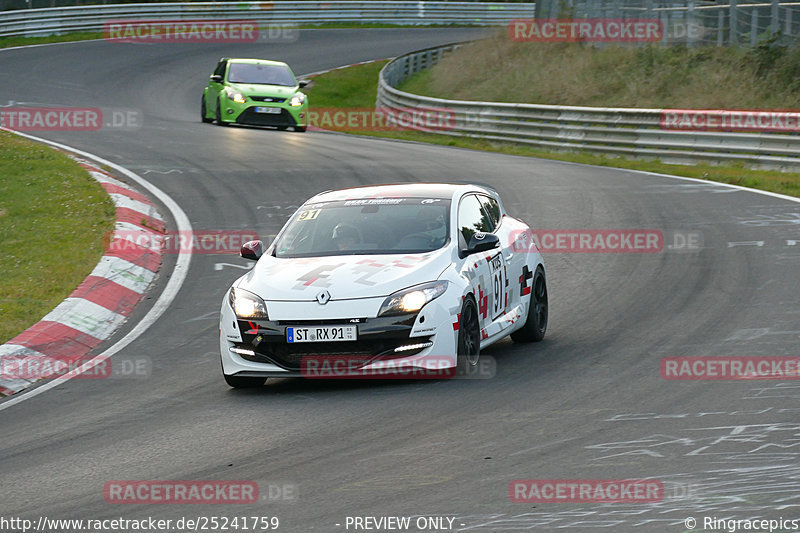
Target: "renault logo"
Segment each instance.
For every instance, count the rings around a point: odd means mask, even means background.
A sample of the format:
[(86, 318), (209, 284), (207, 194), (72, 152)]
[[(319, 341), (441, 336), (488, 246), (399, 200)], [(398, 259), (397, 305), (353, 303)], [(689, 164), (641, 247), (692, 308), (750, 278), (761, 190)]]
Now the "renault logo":
[(317, 293), (316, 300), (317, 300), (319, 304), (324, 305), (331, 299), (331, 295), (330, 294), (327, 290), (323, 290), (323, 291), (318, 294)]

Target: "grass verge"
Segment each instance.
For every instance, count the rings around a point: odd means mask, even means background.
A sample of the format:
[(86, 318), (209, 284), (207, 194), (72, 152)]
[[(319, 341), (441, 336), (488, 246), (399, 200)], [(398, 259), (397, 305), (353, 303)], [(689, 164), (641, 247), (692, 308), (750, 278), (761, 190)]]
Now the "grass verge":
[(676, 46), (606, 46), (600, 48), (578, 43), (534, 43), (514, 42), (505, 33), (467, 44), (447, 56), (433, 68), (409, 79), (403, 86), (408, 92), (449, 99), (604, 107), (728, 109), (798, 109), (800, 104), (800, 46), (783, 46), (775, 39), (764, 40), (756, 47)]
[(48, 147), (0, 130), (0, 251), (0, 345), (38, 321), (74, 290), (93, 269), (104, 252), (107, 237), (114, 228), (115, 205), (99, 184), (77, 163), (65, 155)]
[[(377, 136), (472, 149), (611, 167), (654, 172), (702, 179), (743, 186), (800, 197), (800, 173), (785, 173), (774, 171), (749, 169), (741, 165), (679, 165), (663, 163), (657, 160), (639, 160), (604, 156), (582, 151), (568, 152), (554, 152), (512, 143), (502, 143), (470, 138), (405, 131), (366, 131), (353, 128), (344, 128), (339, 131), (372, 136)], [(313, 86), (308, 91), (312, 110), (321, 108), (358, 109), (374, 107), (376, 95), (378, 74), (387, 61), (383, 61), (333, 71), (315, 77)]]

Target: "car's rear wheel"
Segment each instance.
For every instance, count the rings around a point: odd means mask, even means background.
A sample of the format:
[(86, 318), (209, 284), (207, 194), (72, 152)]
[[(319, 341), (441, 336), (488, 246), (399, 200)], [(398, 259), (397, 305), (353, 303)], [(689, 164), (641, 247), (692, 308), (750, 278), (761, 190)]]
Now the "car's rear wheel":
[(218, 100), (216, 108), (216, 120), (217, 124), (222, 126), (226, 126), (229, 124), (222, 120), (222, 116), (220, 103)]
[(538, 266), (534, 275), (532, 284), (529, 308), (526, 322), (523, 327), (511, 334), (512, 340), (519, 342), (531, 342), (540, 341), (544, 338), (547, 327), (548, 317), (548, 299), (545, 274), (543, 268)]
[(213, 119), (208, 118), (207, 115), (207, 111), (205, 95), (203, 95), (201, 99), (201, 121), (204, 123), (209, 123), (213, 122)]
[(266, 378), (260, 377), (244, 376), (240, 376), (223, 374), (225, 380), (228, 385), (234, 388), (256, 388), (264, 385)]
[(306, 126), (295, 126), (294, 129), (297, 132), (306, 132), (307, 128)]
[(457, 365), (459, 373), (470, 370), (478, 365), (480, 354), (480, 330), (477, 306), (474, 299), (470, 296), (464, 299), (462, 306), (459, 323), (459, 327), (457, 353)]

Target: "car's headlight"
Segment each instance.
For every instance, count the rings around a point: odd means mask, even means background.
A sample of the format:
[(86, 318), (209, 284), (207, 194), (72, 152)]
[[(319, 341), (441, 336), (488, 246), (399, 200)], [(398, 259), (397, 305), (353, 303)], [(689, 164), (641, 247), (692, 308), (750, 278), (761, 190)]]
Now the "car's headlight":
[(297, 93), (291, 98), (290, 102), (290, 106), (295, 107), (297, 107), (302, 106), (306, 99), (306, 95), (302, 93)]
[(242, 289), (237, 289), (231, 288), (229, 295), (229, 303), (234, 312), (239, 318), (252, 319), (268, 319), (268, 315), (266, 306), (263, 300), (254, 294)]
[(448, 281), (438, 281), (423, 284), (399, 291), (387, 297), (380, 309), (378, 316), (386, 316), (406, 314), (416, 312), (420, 310), (428, 303), (444, 293), (448, 285)]
[(246, 99), (244, 95), (242, 93), (238, 92), (228, 91), (227, 94), (229, 99), (230, 99), (236, 103), (237, 103), (241, 104), (246, 103)]

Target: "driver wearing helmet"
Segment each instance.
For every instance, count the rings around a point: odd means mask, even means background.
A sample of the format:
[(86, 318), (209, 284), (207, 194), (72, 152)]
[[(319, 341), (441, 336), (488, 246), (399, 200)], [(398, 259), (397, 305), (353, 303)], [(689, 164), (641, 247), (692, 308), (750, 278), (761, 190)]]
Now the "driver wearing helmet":
[(354, 250), (361, 240), (358, 229), (353, 225), (346, 223), (339, 223), (334, 228), (332, 232), (332, 239), (338, 250)]

